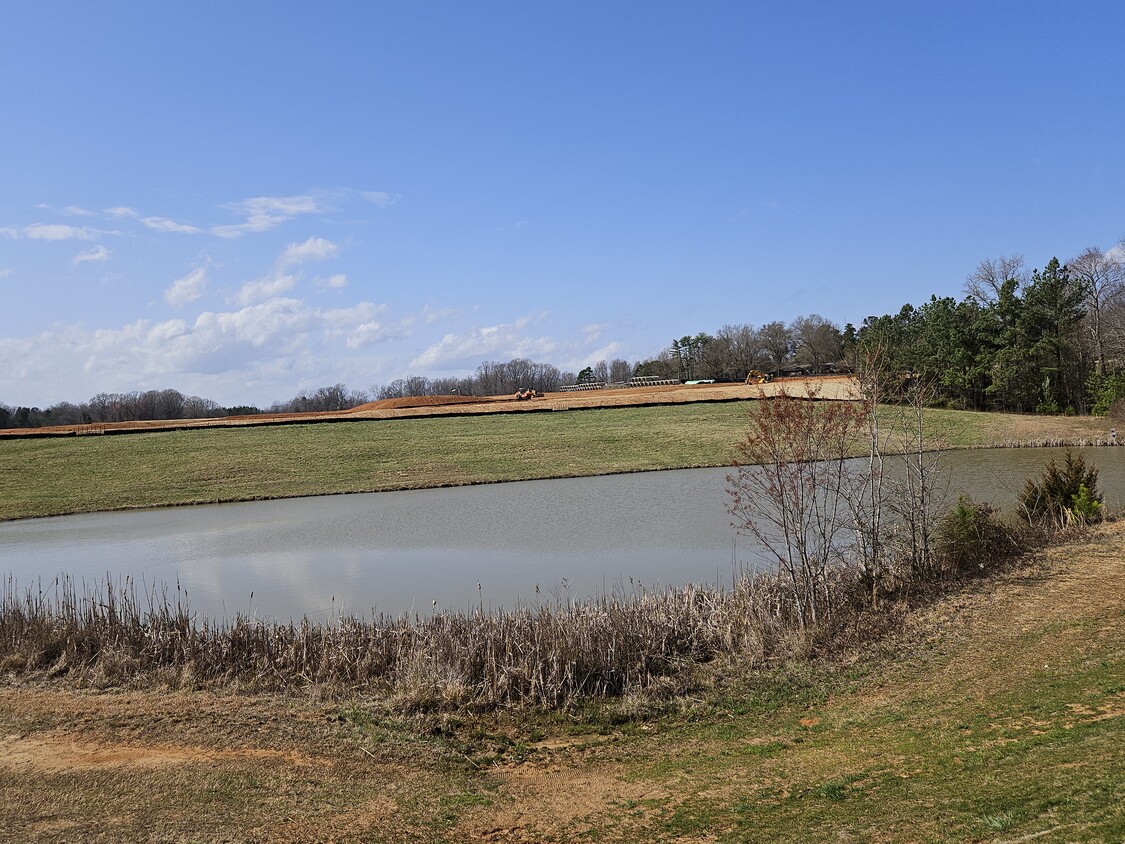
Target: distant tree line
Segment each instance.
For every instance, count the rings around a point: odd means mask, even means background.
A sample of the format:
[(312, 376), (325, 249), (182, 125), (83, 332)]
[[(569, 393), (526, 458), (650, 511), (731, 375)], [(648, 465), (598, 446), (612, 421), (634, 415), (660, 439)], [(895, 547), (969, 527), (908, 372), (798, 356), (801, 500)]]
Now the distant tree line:
[[(471, 376), (433, 379), (415, 375), (364, 390), (350, 390), (342, 383), (306, 391), (266, 408), (267, 413), (342, 411), (375, 399), (446, 395), (501, 395), (528, 388), (547, 393), (578, 382), (623, 383), (635, 376), (655, 376), (668, 379), (742, 381), (752, 369), (775, 374), (791, 371), (815, 373), (877, 360), (884, 369), (920, 376), (932, 385), (933, 403), (962, 408), (1026, 412), (1103, 414), (1125, 399), (1125, 268), (1125, 241), (1115, 250), (1088, 249), (1064, 264), (1054, 258), (1041, 270), (1027, 271), (1021, 255), (984, 260), (966, 280), (963, 299), (933, 296), (919, 307), (907, 303), (895, 314), (866, 317), (858, 329), (850, 323), (842, 327), (815, 313), (784, 322), (724, 325), (713, 334), (702, 332), (677, 338), (652, 358), (631, 363), (623, 359), (601, 360), (575, 373), (523, 358), (482, 362)], [(45, 410), (0, 404), (0, 428), (247, 415), (264, 412), (253, 406), (223, 407), (210, 400), (168, 389), (126, 393), (100, 393), (83, 404), (60, 403)]]
[(166, 389), (123, 393), (99, 393), (86, 402), (75, 404), (63, 401), (46, 409), (35, 407), (12, 407), (0, 403), (0, 428), (15, 428), (153, 420), (170, 420), (194, 418), (208, 418), (226, 416), (229, 411), (212, 400), (195, 396), (187, 396), (175, 389)]
[(704, 332), (675, 339), (655, 357), (636, 365), (634, 374), (684, 380), (742, 381), (751, 370), (780, 374), (788, 367), (808, 372), (821, 372), (831, 365), (843, 363), (844, 332), (834, 323), (817, 314), (798, 317), (789, 324), (779, 321), (770, 322), (758, 327), (751, 324), (724, 325), (714, 335)]

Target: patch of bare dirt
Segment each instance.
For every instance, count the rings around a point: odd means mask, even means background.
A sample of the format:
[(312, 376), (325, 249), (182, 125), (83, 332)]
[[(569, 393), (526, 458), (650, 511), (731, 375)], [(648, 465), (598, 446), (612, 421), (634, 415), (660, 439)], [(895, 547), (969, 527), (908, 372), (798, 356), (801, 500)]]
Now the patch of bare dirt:
[(366, 747), (364, 737), (337, 717), (334, 707), (270, 697), (232, 694), (148, 692), (94, 692), (36, 684), (0, 687), (0, 842), (119, 841), (226, 841), (409, 840), (408, 814), (433, 803), (440, 792), (444, 768), (439, 754), (422, 746), (405, 758), (401, 748)]
[(442, 396), (430, 396), (404, 397), (378, 400), (360, 405), (345, 412), (350, 415), (366, 413), (372, 411), (417, 408), (444, 406), (460, 404), (478, 404), (488, 401), (497, 400), (506, 400), (511, 397), (491, 397), (485, 398), (454, 394)]
[(279, 760), (296, 766), (316, 764), (316, 760), (300, 753), (261, 749), (219, 750), (205, 748), (152, 745), (127, 745), (86, 742), (74, 736), (62, 735), (36, 738), (11, 735), (0, 739), (0, 768), (29, 773), (52, 773), (125, 766), (157, 767), (169, 765), (243, 759)]
[(490, 812), (491, 818), (482, 825), (476, 822), (463, 826), (466, 836), (473, 840), (504, 842), (530, 842), (543, 840), (543, 836), (567, 839), (589, 834), (597, 820), (607, 814), (620, 814), (624, 809), (653, 801), (663, 803), (672, 796), (665, 787), (648, 782), (632, 781), (626, 777), (624, 765), (599, 764), (583, 755), (577, 768), (573, 759), (515, 766), (491, 771), (489, 775), (498, 785), (497, 790), (502, 799)]

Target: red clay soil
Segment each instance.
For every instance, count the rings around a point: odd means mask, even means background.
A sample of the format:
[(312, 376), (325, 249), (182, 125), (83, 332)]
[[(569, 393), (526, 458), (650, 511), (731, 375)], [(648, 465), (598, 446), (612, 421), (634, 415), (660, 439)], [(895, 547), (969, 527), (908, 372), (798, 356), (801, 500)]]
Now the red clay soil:
[(737, 401), (772, 397), (784, 392), (790, 395), (824, 399), (853, 400), (859, 397), (857, 382), (851, 376), (821, 376), (813, 378), (783, 378), (764, 385), (725, 383), (662, 386), (551, 393), (538, 398), (520, 401), (509, 395), (482, 397), (455, 395), (390, 399), (368, 403), (348, 410), (308, 413), (266, 414), (200, 419), (120, 422), (0, 430), (0, 438), (89, 435), (214, 427), (237, 427), (261, 425), (405, 418), (428, 416), (472, 415), (709, 402)]

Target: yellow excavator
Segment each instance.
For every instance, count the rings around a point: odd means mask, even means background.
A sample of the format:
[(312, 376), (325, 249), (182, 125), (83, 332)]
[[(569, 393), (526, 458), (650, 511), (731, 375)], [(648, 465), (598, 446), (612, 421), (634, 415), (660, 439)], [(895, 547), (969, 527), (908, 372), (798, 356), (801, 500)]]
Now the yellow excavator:
[(772, 380), (772, 375), (755, 369), (751, 369), (747, 375), (744, 383), (748, 385), (757, 384), (765, 384)]

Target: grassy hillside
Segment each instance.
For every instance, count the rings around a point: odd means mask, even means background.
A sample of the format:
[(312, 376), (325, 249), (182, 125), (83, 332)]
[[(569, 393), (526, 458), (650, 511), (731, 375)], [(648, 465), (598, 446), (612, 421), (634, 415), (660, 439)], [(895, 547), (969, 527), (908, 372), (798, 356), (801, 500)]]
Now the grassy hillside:
[(896, 639), (843, 665), (801, 665), (754, 671), (738, 665), (706, 667), (708, 679), (689, 696), (616, 700), (558, 713), (431, 711), (403, 717), (376, 700), (320, 701), (314, 693), (291, 698), (223, 692), (122, 689), (94, 692), (46, 681), (0, 684), (0, 841), (108, 840), (450, 842), (676, 841), (1109, 842), (1125, 841), (1125, 524), (1119, 523), (1038, 555), (1021, 571), (974, 583), (912, 617)]
[[(604, 409), (550, 413), (407, 419), (82, 437), (0, 441), (0, 520), (98, 510), (371, 491), (659, 469), (728, 465), (744, 427), (746, 402)], [(933, 444), (966, 447), (1026, 442), (1095, 440), (1107, 436), (1105, 419), (1037, 417), (934, 410), (927, 415)], [(887, 423), (898, 414), (886, 408)]]

